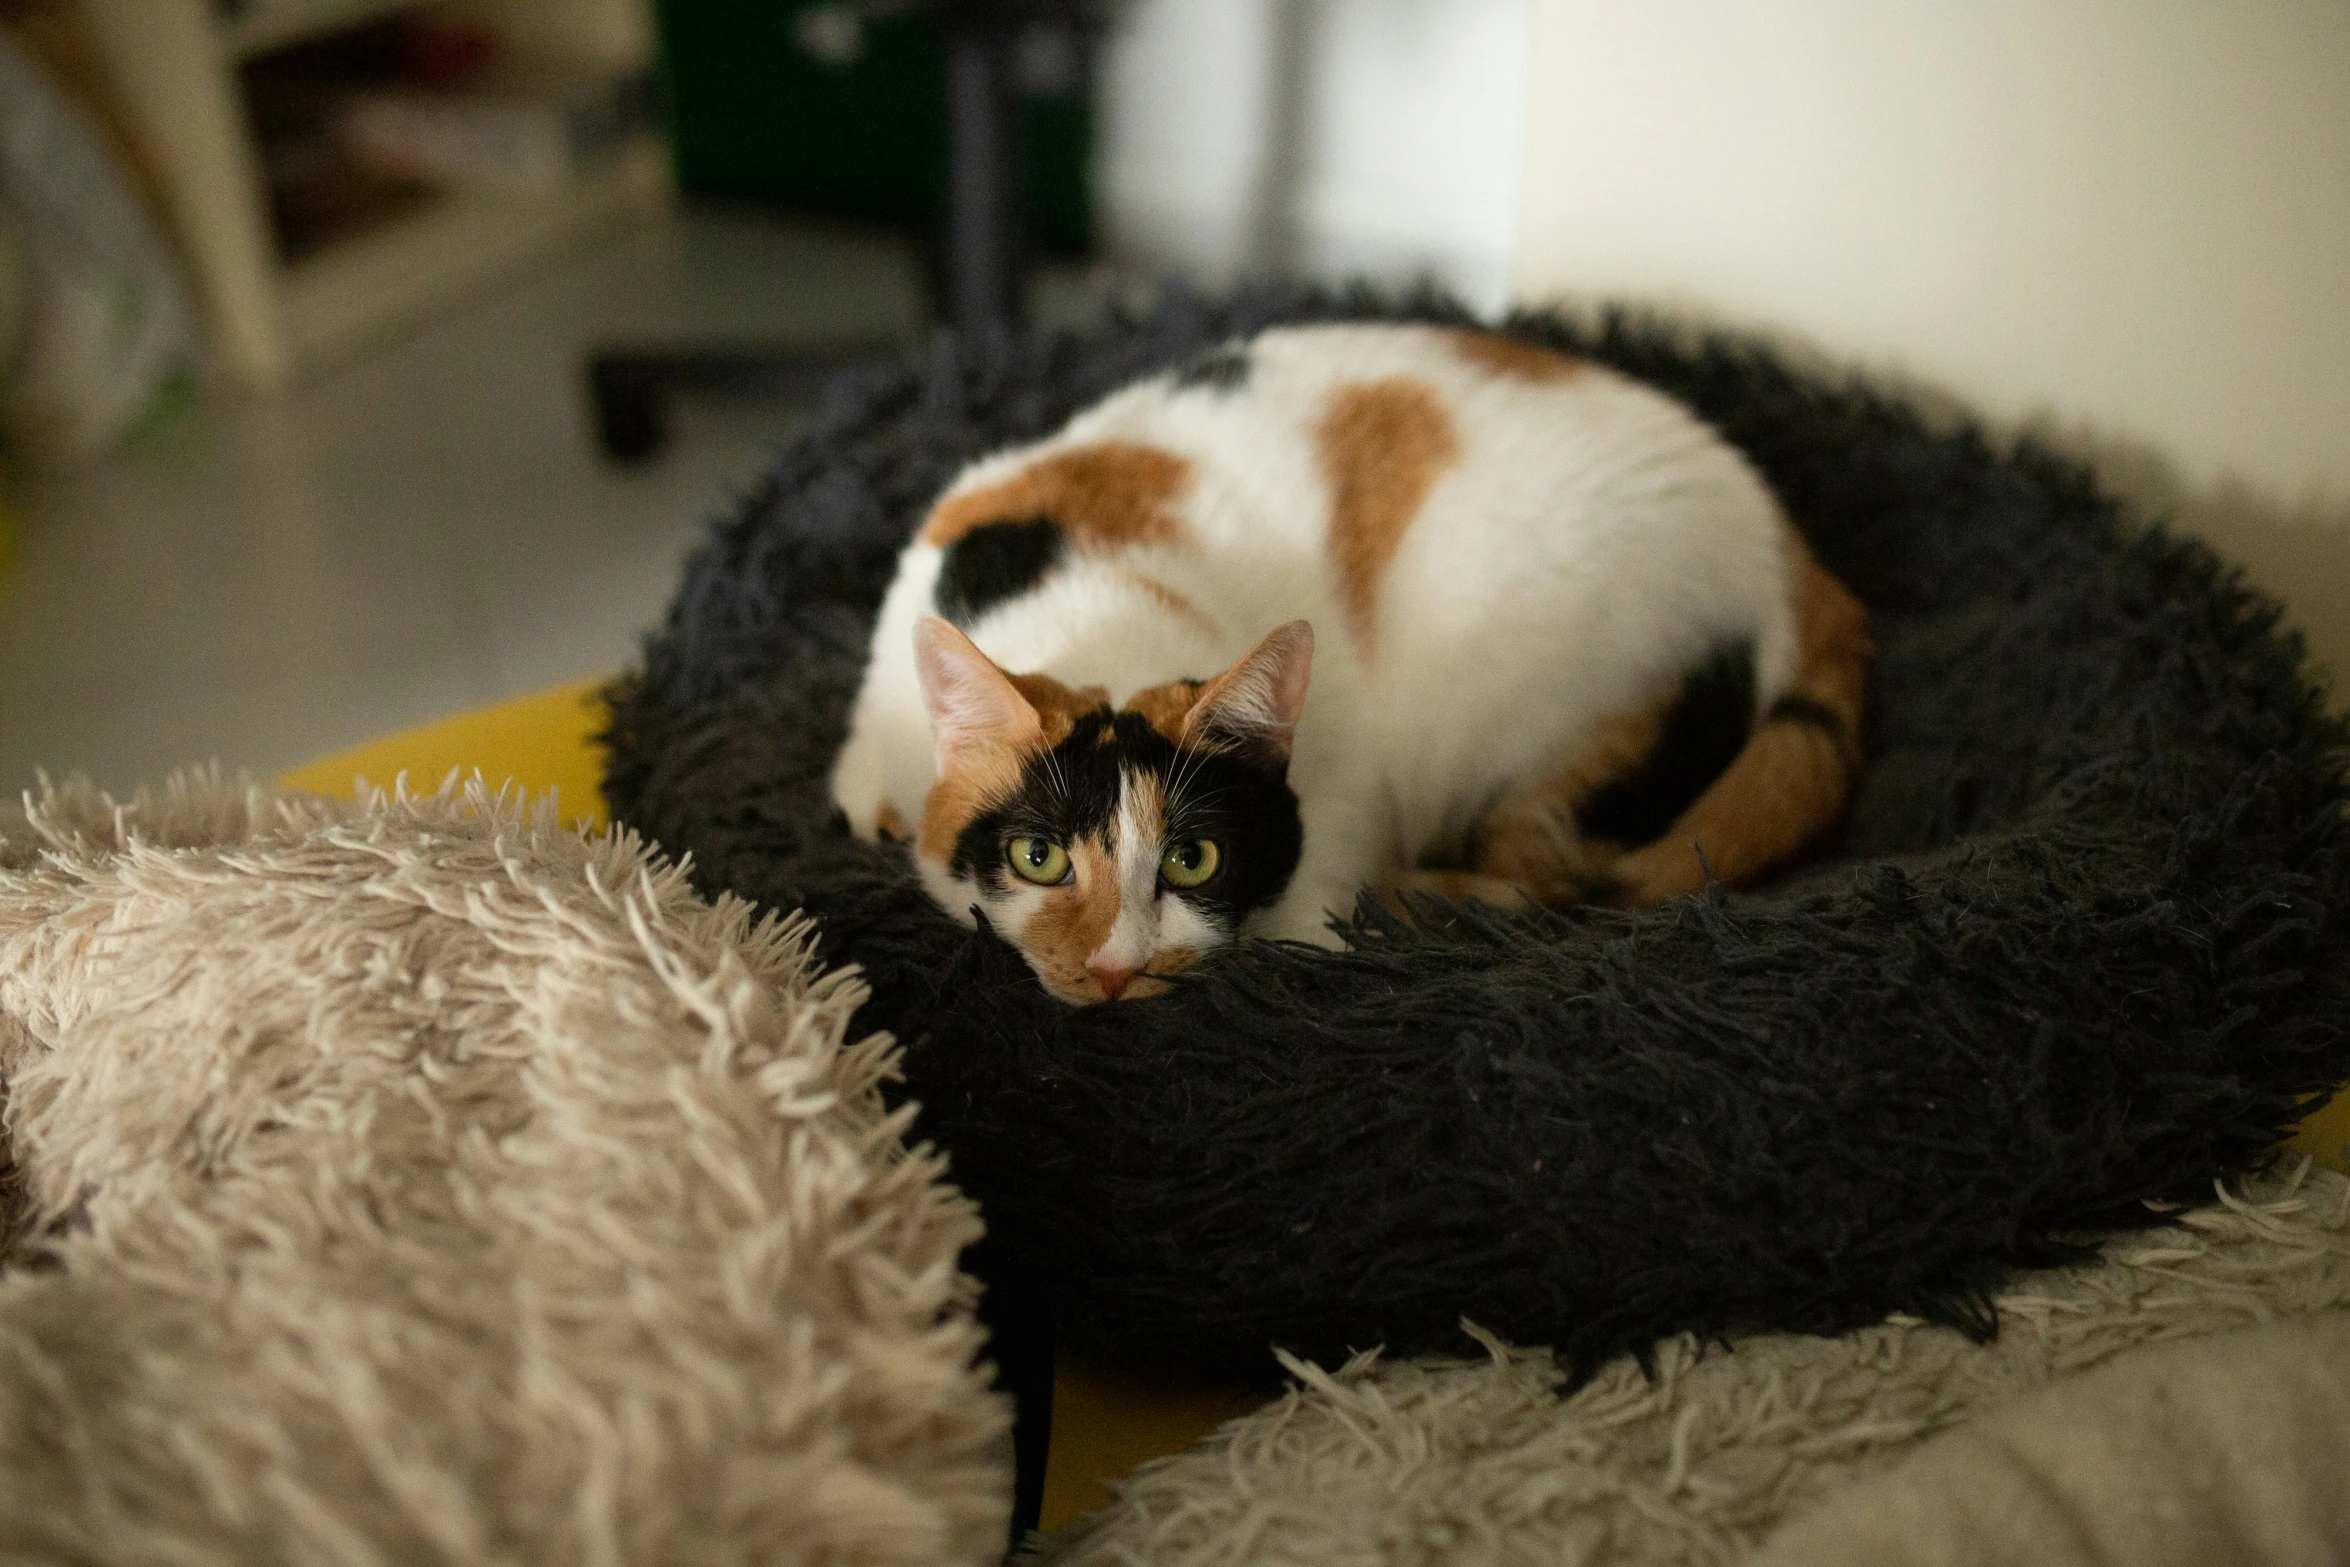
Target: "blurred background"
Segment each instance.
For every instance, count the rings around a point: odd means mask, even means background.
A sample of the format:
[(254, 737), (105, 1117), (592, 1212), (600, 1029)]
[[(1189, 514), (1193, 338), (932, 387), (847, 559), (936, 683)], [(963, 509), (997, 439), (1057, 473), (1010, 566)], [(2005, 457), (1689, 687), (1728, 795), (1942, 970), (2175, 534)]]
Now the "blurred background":
[(1769, 335), (2086, 456), (2129, 499), (2210, 537), (2288, 605), (2337, 683), (2350, 676), (2350, 5), (2340, 0), (1641, 0), (66, 0), (0, 1), (0, 793), (78, 770), (119, 791), (209, 758), (265, 774), (447, 712), (623, 667), (666, 600), (683, 550), (789, 428), (810, 380), (848, 357), (915, 346), (935, 332), (1074, 327), (1177, 280), (1214, 289), (1259, 276), (1435, 282), (1482, 311), (1623, 298)]

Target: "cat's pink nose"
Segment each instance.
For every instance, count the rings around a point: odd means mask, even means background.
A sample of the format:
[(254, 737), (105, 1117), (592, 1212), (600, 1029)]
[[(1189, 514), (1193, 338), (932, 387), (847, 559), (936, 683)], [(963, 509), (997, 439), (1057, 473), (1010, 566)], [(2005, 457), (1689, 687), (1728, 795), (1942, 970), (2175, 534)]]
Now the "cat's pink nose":
[(1140, 971), (1140, 965), (1127, 965), (1110, 962), (1097, 957), (1088, 961), (1087, 968), (1100, 985), (1106, 998), (1112, 1000), (1118, 999), (1126, 987)]

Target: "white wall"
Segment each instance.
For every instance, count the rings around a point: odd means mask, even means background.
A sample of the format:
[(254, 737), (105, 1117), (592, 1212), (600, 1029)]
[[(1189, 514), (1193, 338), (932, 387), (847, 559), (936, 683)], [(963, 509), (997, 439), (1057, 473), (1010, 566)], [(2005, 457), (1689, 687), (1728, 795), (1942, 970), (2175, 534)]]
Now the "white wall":
[(1513, 274), (1526, 138), (1526, 83), (1535, 0), (1138, 0), (1122, 9), (1105, 64), (1099, 187), (1110, 245), (1130, 257), (1220, 284), (1242, 276), (1302, 271), (1324, 276), (1435, 277), (1487, 310), (1506, 302)]
[(1100, 146), (1095, 172), (1104, 235), (1113, 251), (1149, 265), (1165, 265), (1218, 283), (1253, 267), (1258, 245), (1256, 203), (1267, 172), (1274, 20), (1267, 0), (1132, 0), (1121, 8), (1101, 67)]
[(2313, 0), (1539, 0), (1517, 284), (1521, 297), (1633, 295), (1802, 336), (1840, 357), (1902, 369), (1956, 392), (2003, 423), (2036, 418), (2069, 431), (2123, 482), (2177, 506), (2293, 603), (2321, 651), (2350, 666), (2350, 3)]

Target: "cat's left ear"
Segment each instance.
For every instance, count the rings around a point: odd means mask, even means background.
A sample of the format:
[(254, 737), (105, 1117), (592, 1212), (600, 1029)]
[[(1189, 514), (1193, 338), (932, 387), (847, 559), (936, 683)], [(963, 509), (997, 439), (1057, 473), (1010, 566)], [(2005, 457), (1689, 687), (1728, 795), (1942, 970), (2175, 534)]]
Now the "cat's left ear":
[(1235, 664), (1206, 684), (1184, 719), (1183, 732), (1187, 739), (1205, 739), (1257, 750), (1285, 763), (1289, 757), (1310, 681), (1314, 639), (1310, 623), (1297, 619), (1274, 629)]
[(967, 636), (943, 618), (924, 615), (916, 625), (914, 639), (917, 676), (932, 727), (936, 768), (941, 777), (949, 776), (980, 759), (1029, 749), (1041, 744), (1042, 730), (1038, 714), (1003, 672)]

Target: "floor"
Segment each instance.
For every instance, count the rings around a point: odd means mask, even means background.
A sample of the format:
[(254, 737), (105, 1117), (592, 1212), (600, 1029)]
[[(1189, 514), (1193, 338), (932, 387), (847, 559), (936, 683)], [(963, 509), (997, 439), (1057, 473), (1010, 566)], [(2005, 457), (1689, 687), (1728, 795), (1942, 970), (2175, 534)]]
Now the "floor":
[(584, 355), (592, 344), (738, 337), (817, 341), (855, 335), (909, 338), (921, 329), (919, 275), (910, 251), (878, 237), (743, 215), (668, 212), (594, 244), (272, 402), (218, 402), (176, 416), (89, 472), (17, 482), (18, 535), (13, 564), (0, 569), (0, 798), (12, 799), (40, 773), (84, 773), (118, 794), (204, 760), (262, 775), (446, 713), (625, 665), (668, 598), (683, 552), (789, 423), (776, 404), (686, 404), (670, 451), (641, 470), (617, 470), (594, 453), (582, 390)]

